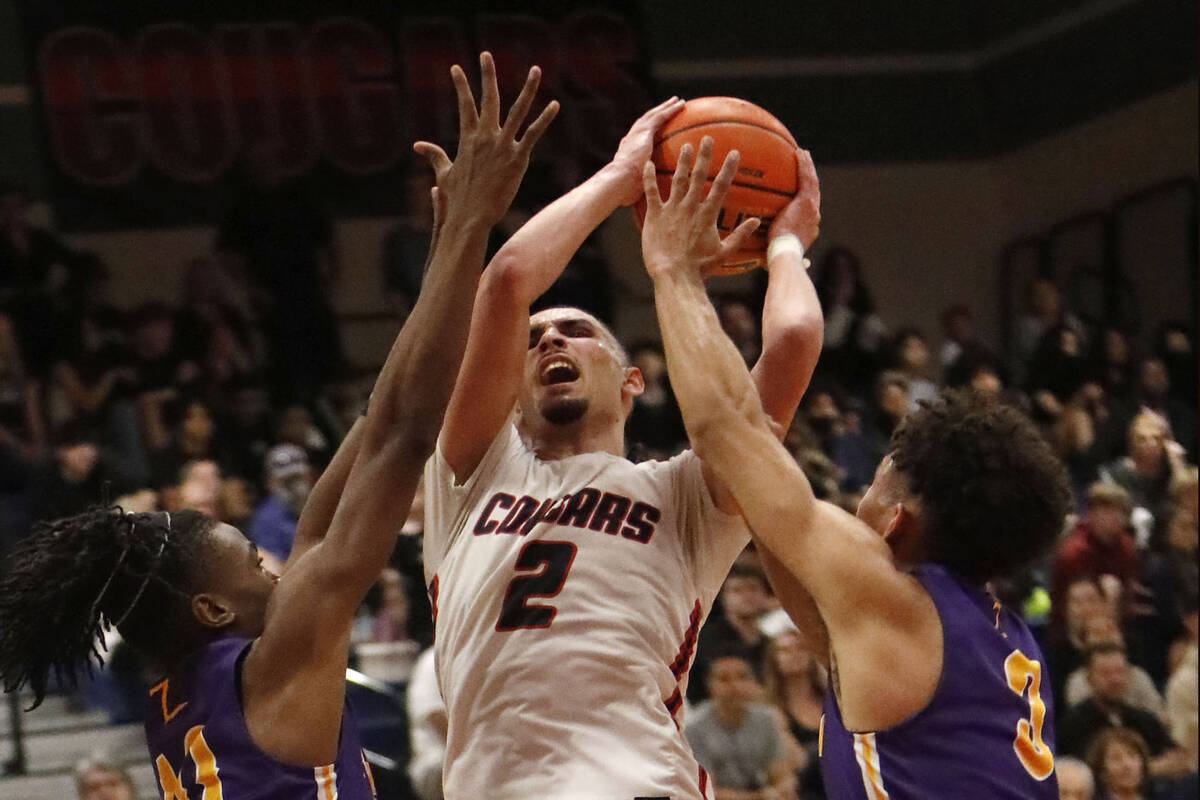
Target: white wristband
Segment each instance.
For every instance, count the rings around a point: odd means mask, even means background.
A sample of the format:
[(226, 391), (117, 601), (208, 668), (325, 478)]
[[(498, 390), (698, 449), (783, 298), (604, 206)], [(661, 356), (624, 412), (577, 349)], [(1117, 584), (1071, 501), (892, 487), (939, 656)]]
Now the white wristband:
[(767, 253), (767, 264), (768, 268), (777, 256), (783, 253), (793, 253), (797, 255), (803, 263), (804, 259), (804, 248), (798, 237), (794, 234), (782, 234), (772, 238), (768, 244)]

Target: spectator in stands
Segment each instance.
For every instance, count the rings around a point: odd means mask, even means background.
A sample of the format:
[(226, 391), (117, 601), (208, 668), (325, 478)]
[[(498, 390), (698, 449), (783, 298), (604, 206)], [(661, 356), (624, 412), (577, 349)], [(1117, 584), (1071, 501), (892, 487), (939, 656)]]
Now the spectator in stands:
[(1095, 793), (1095, 782), (1093, 774), (1086, 762), (1071, 756), (1064, 756), (1055, 759), (1055, 772), (1057, 777), (1059, 790), (1059, 800), (1093, 800)]
[(1185, 452), (1194, 460), (1196, 453), (1196, 439), (1197, 431), (1195, 407), (1186, 404), (1173, 396), (1173, 391), (1167, 366), (1160, 358), (1152, 356), (1143, 360), (1138, 368), (1136, 385), (1134, 394), (1119, 404), (1114, 404), (1111, 424), (1107, 427), (1104, 444), (1106, 454), (1113, 457), (1121, 454), (1128, 445), (1126, 433), (1133, 421), (1147, 411), (1156, 412), (1165, 420), (1176, 441), (1184, 445)]
[(1087, 760), (1099, 781), (1104, 797), (1110, 800), (1148, 800), (1150, 787), (1149, 753), (1146, 741), (1134, 730), (1118, 727), (1105, 729), (1098, 735), (1087, 753)]
[(1080, 505), (1084, 504), (1086, 487), (1094, 481), (1098, 471), (1100, 456), (1097, 450), (1097, 428), (1109, 416), (1104, 389), (1095, 381), (1089, 381), (1081, 385), (1062, 408), (1050, 431), (1050, 438), (1070, 472), (1073, 492)]
[(1170, 515), (1170, 484), (1186, 467), (1183, 448), (1171, 438), (1169, 427), (1165, 418), (1155, 412), (1146, 410), (1134, 417), (1130, 423), (1127, 436), (1127, 455), (1104, 465), (1100, 470), (1101, 478), (1120, 484), (1130, 494), (1134, 506), (1145, 510), (1148, 516), (1139, 533), (1141, 543), (1161, 550), (1163, 532)]
[(1183, 406), (1194, 411), (1197, 406), (1198, 377), (1195, 351), (1192, 331), (1187, 325), (1177, 321), (1170, 321), (1163, 324), (1155, 338), (1154, 353), (1163, 363), (1168, 374), (1169, 394)]
[(88, 260), (82, 259), (50, 232), (33, 226), (30, 221), (28, 195), (18, 187), (9, 184), (0, 186), (0, 311), (13, 319), (26, 364), (36, 378), (45, 378), (56, 351), (61, 348), (61, 338), (69, 323), (79, 312), (80, 284), (85, 283)]
[[(1138, 665), (1131, 664), (1125, 693), (1120, 697), (1126, 704), (1149, 712), (1160, 718), (1164, 716), (1164, 702), (1149, 674)], [(1099, 611), (1085, 622), (1082, 639), (1085, 650), (1106, 643), (1114, 643), (1125, 648), (1125, 640), (1115, 615)], [(1080, 666), (1067, 677), (1064, 695), (1056, 696), (1060, 707), (1065, 709), (1078, 704), (1089, 698), (1093, 692), (1086, 666)]]
[(1031, 412), (1035, 420), (1043, 423), (1052, 422), (1061, 414), (1062, 408), (1090, 378), (1090, 366), (1085, 355), (1082, 338), (1076, 330), (1066, 325), (1059, 325), (1047, 332), (1029, 362), (1029, 375), (1026, 388), (1032, 400)]
[(109, 478), (110, 472), (101, 461), (101, 451), (94, 437), (78, 425), (68, 425), (60, 429), (55, 436), (54, 456), (52, 462), (39, 472), (30, 490), (30, 515), (33, 522), (80, 512), (99, 501), (105, 481)]
[(1052, 603), (1052, 611), (1058, 607), (1059, 612), (1051, 615), (1048, 644), (1046, 652), (1054, 698), (1065, 698), (1065, 686), (1069, 675), (1077, 668), (1086, 664), (1086, 646), (1084, 642), (1084, 633), (1087, 622), (1098, 614), (1104, 614), (1117, 618), (1116, 604), (1108, 598), (1100, 581), (1095, 577), (1084, 577), (1068, 583), (1061, 602)]
[(757, 360), (761, 352), (761, 341), (757, 315), (752, 312), (745, 301), (736, 297), (724, 297), (717, 304), (717, 311), (722, 328), (734, 343), (747, 365), (752, 366)]
[(1058, 731), (1059, 751), (1065, 754), (1079, 756), (1088, 753), (1098, 733), (1106, 729), (1125, 728), (1135, 731), (1145, 740), (1151, 757), (1150, 775), (1175, 777), (1186, 771), (1185, 756), (1172, 740), (1163, 722), (1151, 713), (1128, 705), (1122, 698), (1127, 690), (1130, 670), (1124, 647), (1115, 643), (1102, 643), (1091, 648), (1088, 653), (1088, 679), (1093, 695), (1079, 704), (1069, 707), (1061, 719)]
[(222, 476), (218, 463), (208, 459), (196, 459), (185, 462), (178, 472), (178, 483), (164, 489), (160, 494), (163, 500), (164, 509), (172, 512), (187, 509), (195, 509), (215, 518), (219, 513)]
[(421, 646), (410, 634), (409, 626), (410, 616), (409, 591), (406, 577), (394, 567), (384, 569), (364, 600), (352, 630), (351, 635), (360, 670), (371, 677), (389, 684), (399, 691), (403, 691), (416, 658), (421, 651)]
[(1192, 597), (1187, 603), (1190, 607), (1185, 616), (1186, 622), (1191, 640), (1183, 649), (1179, 660), (1166, 684), (1165, 697), (1166, 718), (1172, 738), (1183, 748), (1192, 772), (1200, 768), (1200, 742), (1198, 730), (1200, 723), (1200, 701), (1198, 697), (1198, 653), (1196, 641), (1197, 612), (1196, 598)]
[(319, 388), (340, 373), (344, 361), (339, 330), (329, 297), (339, 269), (334, 225), (326, 212), (305, 186), (284, 174), (275, 144), (265, 144), (250, 154), (245, 163), (247, 180), (220, 227), (220, 239), (230, 250), (245, 258), (251, 279), (270, 304), (266, 311), (268, 340), (274, 346), (274, 387), (276, 396), (291, 400), (314, 398)]
[(742, 558), (735, 562), (724, 582), (718, 597), (719, 613), (712, 613), (698, 635), (695, 657), (687, 691), (688, 701), (696, 703), (706, 698), (708, 668), (718, 653), (740, 653), (751, 666), (756, 677), (762, 675), (766, 661), (767, 640), (759, 626), (760, 617), (769, 609), (770, 591), (766, 577), (761, 567)]
[(867, 393), (878, 370), (882, 349), (887, 335), (886, 326), (876, 312), (870, 292), (863, 278), (860, 260), (852, 251), (843, 247), (833, 247), (822, 259), (816, 281), (816, 288), (824, 315), (825, 327), (823, 347), (818, 369), (838, 381), (842, 387), (853, 393)]
[(110, 404), (129, 395), (136, 375), (129, 367), (130, 352), (125, 335), (126, 323), (120, 311), (109, 307), (95, 307), (87, 310), (71, 325), (61, 352), (55, 354), (50, 383), (50, 421), (53, 426), (78, 418), (93, 426), (101, 426)]
[(242, 371), (255, 372), (265, 364), (268, 352), (254, 291), (250, 283), (244, 258), (218, 239), (212, 252), (190, 262), (186, 268), (183, 291), (180, 296), (180, 337), (182, 350), (192, 359), (204, 367), (212, 333), (217, 328), (226, 328), (232, 341), (227, 344), (236, 351), (236, 364)]
[(136, 787), (127, 771), (114, 761), (104, 756), (94, 756), (79, 762), (75, 767), (74, 776), (79, 800), (137, 800)]
[(262, 488), (264, 479), (263, 465), (267, 452), (276, 438), (271, 419), (271, 408), (266, 390), (254, 381), (242, 381), (231, 388), (228, 413), (221, 419), (217, 434), (222, 442), (220, 449), (228, 454), (230, 461), (230, 474), (248, 481), (254, 486)]
[(217, 505), (217, 518), (224, 522), (240, 529), (246, 528), (255, 508), (255, 492), (249, 482), (239, 477), (226, 477), (222, 478)]
[(924, 336), (915, 328), (903, 328), (892, 338), (890, 362), (891, 368), (903, 374), (907, 379), (909, 388), (910, 410), (916, 410), (922, 401), (933, 401), (939, 392), (936, 383), (931, 379), (929, 365), (929, 349)]
[(1131, 396), (1134, 390), (1133, 359), (1129, 338), (1121, 328), (1111, 325), (1102, 328), (1096, 345), (1093, 349), (1094, 357), (1093, 375), (1110, 398), (1123, 403)]
[(765, 676), (764, 692), (766, 701), (778, 709), (784, 719), (790, 737), (786, 744), (798, 750), (789, 760), (794, 769), (798, 795), (801, 800), (825, 800), (820, 768), (820, 730), (823, 714), (823, 700), (827, 679), (825, 670), (809, 651), (799, 633), (792, 627), (773, 637), (769, 645)]
[(810, 388), (802, 399), (799, 415), (813, 435), (814, 443), (834, 466), (832, 477), (836, 480), (836, 488), (851, 494), (856, 493), (871, 482), (877, 462), (872, 460), (873, 454), (871, 442), (863, 431), (862, 418), (858, 412), (844, 409), (839, 394), (827, 381)]
[(250, 521), (248, 537), (256, 546), (281, 564), (286, 562), (291, 549), (300, 512), (314, 484), (313, 471), (304, 450), (292, 444), (283, 444), (272, 447), (265, 459), (265, 471), (268, 494), (256, 509)]
[(1065, 610), (1065, 594), (1068, 586), (1081, 579), (1112, 575), (1126, 586), (1136, 578), (1138, 569), (1138, 556), (1131, 532), (1130, 516), (1132, 509), (1130, 497), (1127, 491), (1113, 482), (1101, 481), (1092, 484), (1088, 491), (1086, 510), (1064, 542), (1059, 546), (1054, 562), (1051, 592), (1052, 607), (1057, 607), (1056, 616)]
[(406, 693), (411, 753), (407, 768), (410, 783), (419, 800), (442, 800), (442, 775), (448, 722), (445, 706), (437, 682), (433, 650), (431, 646), (421, 653), (414, 663)]
[(385, 236), (382, 251), (382, 269), (383, 285), (394, 310), (403, 317), (407, 316), (420, 292), (433, 222), (431, 199), (432, 177), (423, 164), (407, 170), (404, 181), (403, 212), (397, 223)]
[(910, 386), (907, 377), (902, 373), (891, 369), (881, 373), (876, 381), (872, 398), (873, 402), (869, 413), (864, 421), (863, 430), (868, 442), (871, 463), (878, 464), (889, 450), (892, 434), (911, 408)]
[(332, 454), (329, 441), (314, 421), (312, 415), (306, 406), (298, 404), (292, 404), (285, 407), (279, 412), (276, 423), (275, 438), (277, 444), (291, 444), (301, 448), (305, 451), (310, 463), (321, 469), (327, 464)]
[(1200, 592), (1200, 565), (1197, 561), (1197, 519), (1186, 506), (1173, 507), (1165, 532), (1163, 548), (1144, 552), (1139, 576), (1140, 612), (1136, 625), (1131, 631), (1131, 650), (1159, 684), (1165, 683), (1173, 668), (1173, 642), (1185, 631), (1186, 616), (1180, 603)]
[(39, 383), (27, 372), (11, 319), (6, 315), (0, 313), (0, 440), (12, 448), (25, 459), (40, 460), (45, 443), (45, 425), (41, 410), (41, 393)]
[(1007, 383), (998, 359), (992, 350), (977, 338), (973, 316), (966, 303), (955, 303), (942, 312), (943, 342), (939, 356), (944, 383), (955, 388), (970, 383), (976, 369), (982, 365), (988, 365), (1001, 380), (1002, 384)]
[(157, 404), (147, 419), (147, 443), (149, 450), (151, 485), (160, 488), (177, 485), (183, 465), (195, 460), (212, 460), (222, 467), (230, 460), (219, 451), (221, 443), (216, 436), (216, 424), (210, 408), (201, 400), (194, 398), (183, 398), (169, 402), (159, 410)]
[(1054, 281), (1040, 275), (1030, 284), (1029, 311), (1017, 320), (1014, 347), (1019, 367), (1024, 368), (1030, 361), (1048, 333), (1057, 327), (1065, 327), (1075, 332), (1083, 345), (1086, 332), (1084, 325), (1074, 313), (1064, 309), (1060, 292)]
[(175, 334), (175, 316), (169, 308), (160, 303), (147, 303), (134, 310), (129, 317), (130, 326), (129, 340), (132, 374), (135, 390), (148, 402), (152, 400), (160, 403), (177, 396), (178, 389), (192, 384), (200, 373), (195, 363), (186, 359), (177, 346)]
[(713, 660), (706, 677), (709, 700), (693, 709), (685, 728), (685, 735), (699, 762), (712, 776), (718, 800), (771, 800), (795, 796), (794, 780), (778, 725), (769, 708), (758, 701), (761, 693), (751, 664), (741, 653), (720, 653)]
[(631, 349), (632, 364), (641, 371), (645, 386), (644, 392), (634, 399), (633, 408), (626, 422), (626, 437), (636, 461), (668, 458), (679, 452), (686, 443), (687, 438), (682, 419), (667, 378), (665, 358), (659, 346), (649, 343), (643, 343)]

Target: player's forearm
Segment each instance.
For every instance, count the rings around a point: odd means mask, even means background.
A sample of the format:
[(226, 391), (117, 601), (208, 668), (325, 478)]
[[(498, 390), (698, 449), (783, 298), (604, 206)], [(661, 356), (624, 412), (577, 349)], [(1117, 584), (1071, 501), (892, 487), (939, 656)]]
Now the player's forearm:
[[(654, 276), (655, 302), (671, 383), (693, 446), (698, 451), (718, 449), (730, 428), (769, 427), (754, 385), (739, 353), (723, 331), (698, 273), (684, 269)], [(723, 465), (718, 460), (709, 465), (721, 476)]]
[(365, 421), (361, 418), (355, 422), (312, 489), (299, 518), (291, 552), (284, 567), (284, 571), (309, 549), (324, 539), (338, 505), (347, 480), (361, 447)]
[[(774, 551), (786, 550), (790, 536), (774, 517), (782, 484), (787, 484), (791, 515), (797, 523), (812, 513), (815, 501), (809, 483), (773, 434), (755, 387), (738, 351), (723, 331), (697, 272), (685, 268), (654, 276), (655, 301), (672, 385), (693, 448), (704, 464), (733, 495), (756, 536)], [(767, 486), (759, 478), (763, 475), (779, 475), (779, 483)]]
[(630, 179), (608, 164), (586, 181), (540, 211), (521, 227), (496, 254), (486, 270), (488, 280), (503, 284), (514, 303), (520, 305), (523, 310), (552, 285), (585, 240), (620, 204), (621, 191)]
[(786, 430), (807, 387), (819, 356), (823, 337), (823, 317), (817, 294), (800, 255), (793, 252), (784, 252), (776, 255), (771, 264), (768, 288), (764, 304), (762, 323), (763, 352), (752, 373), (765, 411)]

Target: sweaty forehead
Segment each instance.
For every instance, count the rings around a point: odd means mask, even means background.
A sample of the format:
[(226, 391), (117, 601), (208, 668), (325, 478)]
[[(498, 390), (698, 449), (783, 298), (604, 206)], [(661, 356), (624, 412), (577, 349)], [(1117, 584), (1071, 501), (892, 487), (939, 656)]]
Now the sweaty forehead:
[(530, 317), (530, 328), (546, 325), (552, 323), (563, 323), (571, 321), (586, 321), (600, 329), (604, 329), (603, 324), (590, 314), (578, 308), (566, 307), (554, 307), (537, 312)]

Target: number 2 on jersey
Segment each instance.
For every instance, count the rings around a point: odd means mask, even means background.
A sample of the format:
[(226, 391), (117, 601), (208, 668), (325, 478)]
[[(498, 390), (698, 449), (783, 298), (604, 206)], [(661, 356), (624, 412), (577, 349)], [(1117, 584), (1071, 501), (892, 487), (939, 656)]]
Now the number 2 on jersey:
[(503, 601), (501, 612), (495, 628), (499, 633), (524, 628), (545, 628), (550, 626), (558, 610), (552, 605), (534, 604), (529, 602), (533, 598), (552, 598), (561, 591), (574, 560), (577, 549), (574, 543), (563, 541), (531, 541), (524, 545), (517, 557), (515, 567), (519, 574), (509, 583)]
[(1020, 650), (1014, 650), (1005, 660), (1005, 672), (1009, 687), (1016, 695), (1024, 697), (1027, 686), (1030, 709), (1030, 719), (1021, 718), (1018, 722), (1013, 747), (1018, 759), (1031, 776), (1040, 781), (1045, 779), (1053, 772), (1054, 766), (1053, 754), (1042, 738), (1042, 733), (1046, 711), (1045, 703), (1040, 696), (1041, 666), (1039, 662), (1028, 658)]

